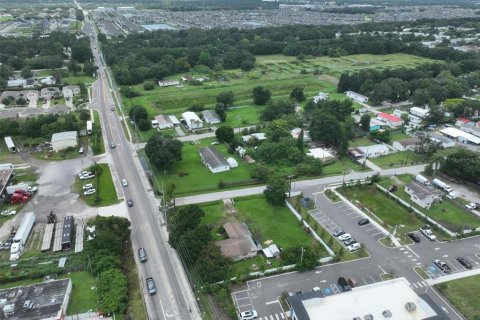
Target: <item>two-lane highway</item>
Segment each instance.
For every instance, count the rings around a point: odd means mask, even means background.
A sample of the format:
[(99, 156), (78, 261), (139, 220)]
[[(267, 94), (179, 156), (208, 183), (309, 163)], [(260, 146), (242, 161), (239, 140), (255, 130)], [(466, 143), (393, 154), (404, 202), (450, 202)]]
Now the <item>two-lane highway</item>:
[[(201, 319), (193, 292), (189, 284), (183, 267), (175, 251), (168, 244), (168, 234), (165, 227), (161, 225), (161, 219), (158, 207), (145, 175), (142, 170), (136, 154), (131, 145), (127, 140), (123, 131), (121, 121), (116, 110), (111, 110), (114, 103), (108, 80), (108, 71), (104, 65), (98, 47), (95, 30), (89, 20), (85, 14), (85, 31), (90, 36), (94, 60), (98, 68), (98, 80), (94, 82), (92, 90), (93, 94), (92, 105), (99, 113), (106, 147), (110, 161), (115, 182), (117, 186), (126, 199), (132, 199), (134, 206), (127, 208), (132, 227), (132, 238), (133, 248), (136, 253), (139, 247), (145, 247), (148, 260), (144, 263), (140, 263), (136, 255), (143, 295), (149, 318), (166, 320), (171, 319)], [(153, 296), (148, 295), (145, 281), (146, 277), (153, 277), (157, 290), (157, 294)], [(120, 183), (123, 178), (127, 180), (128, 186), (122, 188)], [(114, 143), (114, 149), (109, 145)]]

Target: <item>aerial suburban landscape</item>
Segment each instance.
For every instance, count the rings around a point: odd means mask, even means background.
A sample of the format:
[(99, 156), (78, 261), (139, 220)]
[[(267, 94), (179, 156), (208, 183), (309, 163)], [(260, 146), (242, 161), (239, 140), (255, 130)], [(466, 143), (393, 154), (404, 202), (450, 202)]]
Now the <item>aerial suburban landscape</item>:
[(29, 320), (45, 319), (260, 320), (480, 319), (480, 64), (480, 2), (467, 0), (344, 0), (340, 1), (214, 0), (62, 1), (0, 0), (0, 319)]

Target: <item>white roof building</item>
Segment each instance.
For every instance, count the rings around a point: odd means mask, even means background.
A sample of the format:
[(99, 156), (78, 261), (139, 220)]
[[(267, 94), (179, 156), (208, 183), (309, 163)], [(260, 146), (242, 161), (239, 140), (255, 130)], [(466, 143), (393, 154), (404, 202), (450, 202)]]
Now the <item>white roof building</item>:
[(232, 157), (230, 157), (226, 159), (230, 167), (230, 168), (234, 168), (238, 167), (238, 162)]
[(8, 80), (7, 83), (7, 87), (22, 87), (22, 88), (27, 86), (27, 80), (23, 79), (15, 79), (13, 80)]
[(372, 158), (381, 156), (386, 155), (390, 153), (390, 149), (386, 146), (381, 144), (375, 144), (377, 145), (365, 146), (360, 146), (356, 148), (359, 151), (366, 157), (368, 158)]
[(356, 287), (349, 291), (338, 294), (325, 296), (322, 291), (316, 291), (287, 297), (291, 306), (291, 320), (338, 319), (380, 319), (403, 320), (421, 320), (437, 317), (436, 313), (428, 303), (417, 295), (404, 277)]
[(77, 132), (75, 131), (68, 131), (64, 132), (61, 132), (53, 134), (51, 139), (52, 149), (57, 152), (61, 150), (65, 149), (69, 147), (76, 147), (78, 144), (77, 136)]
[(221, 120), (218, 114), (213, 110), (205, 110), (201, 112), (206, 123), (211, 124), (216, 124), (221, 122)]
[(333, 159), (334, 157), (332, 153), (331, 153), (327, 150), (320, 148), (316, 148), (312, 149), (309, 149), (307, 156), (310, 156), (314, 158), (322, 160), (322, 162), (327, 162)]
[(246, 143), (252, 138), (256, 138), (257, 140), (262, 141), (266, 140), (266, 136), (265, 133), (253, 133), (248, 135), (242, 136), (242, 140)]
[(327, 93), (319, 92), (319, 94), (313, 97), (313, 101), (316, 103), (318, 103), (320, 101), (325, 101), (329, 99), (329, 94)]
[(187, 126), (190, 131), (192, 130), (199, 129), (203, 127), (203, 123), (201, 119), (193, 112), (189, 111), (182, 113), (182, 116), (185, 121)]
[(480, 145), (480, 137), (475, 136), (469, 133), (463, 131), (459, 129), (452, 127), (448, 127), (441, 130), (439, 132), (446, 136), (454, 139), (464, 143), (470, 143), (478, 145)]
[(353, 91), (346, 91), (345, 93), (347, 96), (348, 97), (353, 100), (362, 103), (367, 103), (368, 101), (368, 97), (365, 96), (360, 94)]
[[(291, 136), (295, 139), (298, 139), (302, 130), (301, 128), (295, 128), (290, 131)], [(307, 131), (303, 131), (303, 137), (305, 142), (307, 142), (311, 140), (308, 129)]]

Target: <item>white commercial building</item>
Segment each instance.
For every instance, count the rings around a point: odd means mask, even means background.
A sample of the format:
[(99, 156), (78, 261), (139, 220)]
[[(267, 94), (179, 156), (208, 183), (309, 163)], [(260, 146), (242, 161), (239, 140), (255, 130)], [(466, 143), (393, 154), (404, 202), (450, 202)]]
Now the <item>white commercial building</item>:
[(469, 143), (477, 145), (480, 145), (480, 137), (476, 136), (453, 127), (448, 127), (441, 130), (439, 132), (448, 137), (456, 140), (463, 143)]
[(201, 119), (193, 112), (189, 111), (182, 113), (182, 116), (186, 123), (186, 125), (190, 131), (197, 129), (199, 129), (203, 127), (203, 123)]
[(365, 96), (360, 94), (353, 91), (346, 91), (345, 93), (347, 96), (348, 97), (353, 100), (362, 103), (367, 103), (368, 101), (368, 97)]
[(61, 150), (65, 149), (69, 147), (75, 147), (78, 145), (77, 132), (75, 131), (65, 131), (67, 132), (63, 132), (52, 134), (52, 138), (51, 141), (52, 149), (57, 152)]
[(331, 295), (326, 295), (321, 291), (316, 291), (290, 296), (287, 298), (291, 307), (291, 313), (290, 315), (292, 320), (317, 320), (324, 319), (328, 320), (353, 319), (380, 319), (403, 320), (422, 320), (437, 317), (436, 313), (428, 303), (417, 295), (415, 291), (410, 287), (410, 283), (404, 277), (385, 281), (377, 282), (372, 284), (359, 286), (354, 288), (350, 291)]
[(361, 146), (354, 148), (359, 151), (367, 158), (372, 158), (386, 155), (390, 153), (390, 149), (386, 146), (381, 144), (375, 144), (377, 145), (365, 146)]

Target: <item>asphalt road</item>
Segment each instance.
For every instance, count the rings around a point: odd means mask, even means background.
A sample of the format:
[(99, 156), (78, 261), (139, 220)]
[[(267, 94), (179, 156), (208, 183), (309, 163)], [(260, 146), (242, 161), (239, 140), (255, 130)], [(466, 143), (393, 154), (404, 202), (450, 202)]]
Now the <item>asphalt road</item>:
[[(167, 244), (168, 236), (165, 226), (163, 228), (159, 210), (147, 180), (141, 168), (136, 154), (131, 145), (126, 139), (117, 111), (110, 111), (114, 103), (108, 81), (108, 71), (105, 67), (101, 54), (97, 49), (96, 34), (86, 14), (85, 18), (85, 32), (90, 36), (95, 63), (98, 67), (98, 80), (93, 83), (92, 92), (92, 107), (98, 111), (100, 115), (106, 150), (110, 154), (112, 171), (117, 188), (122, 189), (120, 182), (124, 177), (128, 182), (128, 186), (123, 189), (124, 198), (133, 200), (134, 206), (128, 209), (129, 216), (132, 227), (132, 244), (135, 252), (141, 247), (145, 248), (149, 260), (145, 263), (140, 263), (135, 255), (142, 287), (143, 296), (148, 313), (149, 319), (201, 319), (194, 297), (182, 266), (175, 251)], [(156, 284), (157, 294), (153, 296), (149, 296), (145, 288), (145, 281), (146, 277), (153, 277)], [(115, 144), (115, 148), (110, 147), (111, 142)]]

